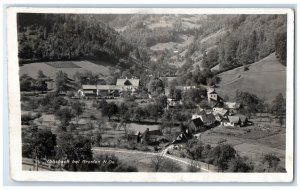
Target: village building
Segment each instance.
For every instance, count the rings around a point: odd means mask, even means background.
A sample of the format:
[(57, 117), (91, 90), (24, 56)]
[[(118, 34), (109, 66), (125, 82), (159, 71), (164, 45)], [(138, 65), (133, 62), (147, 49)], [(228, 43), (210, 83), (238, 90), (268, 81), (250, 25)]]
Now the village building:
[(89, 96), (118, 96), (122, 88), (120, 87), (122, 86), (110, 85), (82, 85), (82, 87), (79, 91), (78, 89), (78, 94), (80, 97)]
[(208, 126), (210, 126), (214, 124), (216, 120), (214, 115), (212, 114), (203, 114), (203, 113), (198, 115), (196, 114), (197, 115), (192, 115), (192, 120), (193, 120), (198, 118), (202, 121), (203, 125)]
[(226, 120), (225, 118), (221, 123), (221, 125), (225, 126), (236, 127), (242, 127), (246, 125), (247, 125), (248, 122), (248, 118), (246, 116), (242, 115), (236, 115), (234, 116), (228, 116)]
[(208, 88), (207, 91), (207, 98), (209, 103), (211, 107), (215, 107), (220, 106), (223, 104), (223, 100), (222, 99), (216, 92), (214, 88)]
[(117, 81), (116, 85), (82, 85), (82, 87), (79, 91), (78, 89), (78, 94), (80, 97), (91, 96), (100, 96), (104, 97), (109, 96), (116, 97), (120, 96), (121, 93), (126, 92), (130, 92), (131, 94), (135, 93), (139, 86), (139, 79), (117, 79)]
[(178, 106), (182, 105), (182, 101), (180, 100), (181, 101), (177, 101), (171, 98), (167, 98), (167, 109), (169, 109), (173, 108), (173, 109), (178, 107)]
[(187, 142), (188, 140), (193, 138), (193, 136), (189, 129), (185, 129), (187, 130), (182, 131), (176, 138), (172, 143), (172, 144), (176, 144), (183, 143)]
[(178, 90), (186, 91), (192, 89), (196, 89), (196, 86), (175, 86), (175, 89), (180, 89)]
[(130, 140), (134, 141), (138, 143), (148, 142), (151, 143), (156, 142), (163, 137), (163, 134), (158, 125), (153, 125), (149, 126), (130, 126), (128, 130), (129, 131), (128, 138)]
[(204, 131), (205, 129), (205, 128), (204, 124), (200, 118), (201, 117), (197, 117), (197, 118), (192, 119), (189, 123), (188, 125), (189, 129), (191, 132), (195, 132)]
[(138, 79), (129, 79), (125, 78), (127, 79), (117, 79), (116, 86), (117, 86), (121, 87), (121, 91), (127, 91), (133, 93), (138, 89), (140, 84), (140, 80)]
[(240, 126), (240, 118), (237, 116), (228, 116), (228, 118), (223, 120), (221, 123), (221, 125), (226, 126), (234, 127), (235, 126)]
[(230, 115), (237, 114), (237, 112), (240, 107), (240, 103), (234, 102), (224, 102), (224, 106), (227, 110), (228, 109)]
[(228, 110), (223, 108), (215, 107), (213, 109), (213, 113), (215, 116), (218, 115), (222, 117), (226, 117), (228, 114)]

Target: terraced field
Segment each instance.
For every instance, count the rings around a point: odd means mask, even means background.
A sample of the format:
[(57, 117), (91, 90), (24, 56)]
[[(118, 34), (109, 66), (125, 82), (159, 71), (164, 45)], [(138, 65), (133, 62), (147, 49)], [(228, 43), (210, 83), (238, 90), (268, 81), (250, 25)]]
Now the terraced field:
[(56, 74), (58, 71), (62, 71), (67, 74), (70, 78), (71, 77), (77, 72), (91, 71), (92, 73), (96, 74), (100, 74), (100, 76), (107, 76), (108, 72), (108, 68), (106, 67), (107, 63), (100, 64), (96, 64), (92, 62), (88, 61), (62, 61), (58, 62), (41, 62), (26, 64), (20, 67), (20, 71), (19, 72), (20, 76), (24, 74), (27, 74), (32, 77), (36, 78), (39, 70), (42, 70), (45, 75), (53, 79), (55, 79)]

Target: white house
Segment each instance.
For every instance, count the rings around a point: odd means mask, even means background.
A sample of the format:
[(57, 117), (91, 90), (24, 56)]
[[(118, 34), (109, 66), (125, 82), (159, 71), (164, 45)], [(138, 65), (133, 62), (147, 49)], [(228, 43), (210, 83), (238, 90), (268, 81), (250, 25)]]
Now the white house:
[(117, 79), (116, 86), (120, 86), (122, 89), (122, 91), (131, 91), (133, 93), (138, 89), (140, 82), (140, 80), (138, 79), (129, 79), (125, 78), (127, 79)]

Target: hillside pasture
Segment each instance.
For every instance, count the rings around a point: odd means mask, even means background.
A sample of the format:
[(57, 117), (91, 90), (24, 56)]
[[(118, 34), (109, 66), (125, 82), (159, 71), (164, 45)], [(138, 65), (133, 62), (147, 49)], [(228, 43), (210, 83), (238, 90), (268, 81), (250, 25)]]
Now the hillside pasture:
[(220, 78), (219, 88), (215, 89), (223, 98), (226, 94), (232, 100), (235, 96), (236, 90), (248, 92), (255, 94), (259, 97), (264, 99), (268, 102), (272, 101), (279, 92), (285, 95), (286, 91), (286, 67), (279, 63), (276, 58), (275, 53), (273, 53), (261, 60), (248, 66), (250, 69), (245, 71), (243, 66), (222, 73), (217, 76)]

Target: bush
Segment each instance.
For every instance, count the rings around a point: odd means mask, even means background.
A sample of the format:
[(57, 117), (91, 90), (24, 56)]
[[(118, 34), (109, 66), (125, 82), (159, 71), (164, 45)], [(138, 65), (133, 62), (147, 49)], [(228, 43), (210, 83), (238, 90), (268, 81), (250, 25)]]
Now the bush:
[(209, 153), (207, 158), (207, 162), (216, 166), (223, 171), (227, 169), (228, 169), (228, 162), (236, 156), (236, 152), (234, 148), (231, 145), (225, 144), (221, 145), (219, 145), (212, 149)]
[(228, 171), (231, 172), (252, 172), (254, 168), (253, 164), (248, 162), (248, 159), (247, 158), (237, 157), (238, 158), (234, 158), (229, 161), (228, 166)]
[(27, 114), (22, 114), (21, 117), (21, 123), (22, 125), (26, 125), (31, 124), (29, 123), (37, 118), (41, 117), (41, 113), (40, 112), (36, 114), (29, 113)]
[(192, 140), (188, 142), (186, 146), (186, 151), (188, 155), (188, 157), (194, 160), (200, 160), (202, 157), (202, 153), (204, 149), (204, 144), (200, 141), (196, 140)]
[(266, 154), (263, 159), (262, 162), (264, 164), (267, 166), (267, 171), (269, 172), (273, 172), (277, 171), (279, 167), (278, 167), (281, 160), (274, 154), (269, 153), (271, 154)]
[(71, 91), (68, 91), (66, 94), (67, 97), (70, 98), (74, 97), (75, 95), (75, 93)]

